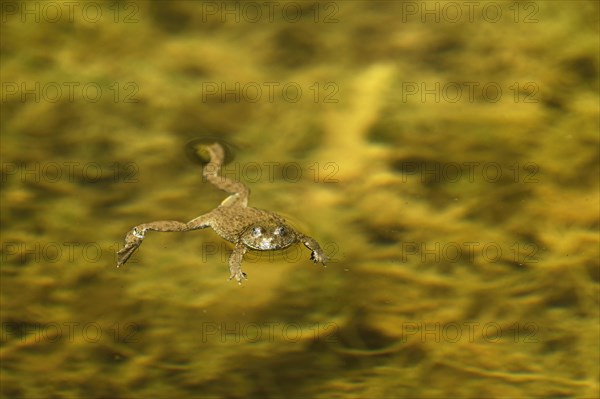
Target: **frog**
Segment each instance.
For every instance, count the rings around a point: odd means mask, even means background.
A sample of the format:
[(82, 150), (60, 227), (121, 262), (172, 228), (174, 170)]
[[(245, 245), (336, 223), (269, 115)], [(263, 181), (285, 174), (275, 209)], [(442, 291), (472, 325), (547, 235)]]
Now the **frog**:
[(173, 220), (161, 220), (140, 224), (134, 227), (126, 234), (124, 246), (117, 253), (117, 267), (123, 266), (141, 245), (148, 231), (167, 232), (184, 232), (201, 229), (210, 228), (221, 237), (235, 246), (228, 260), (230, 280), (235, 279), (240, 285), (248, 276), (242, 269), (242, 259), (249, 250), (266, 251), (280, 250), (302, 242), (311, 252), (310, 258), (315, 264), (320, 263), (325, 266), (329, 259), (317, 241), (313, 238), (302, 233), (293, 227), (282, 217), (274, 212), (248, 206), (250, 190), (244, 183), (219, 175), (225, 159), (224, 146), (218, 142), (201, 145), (201, 150), (208, 154), (209, 160), (203, 167), (202, 173), (205, 179), (219, 189), (229, 194), (216, 208), (185, 223)]

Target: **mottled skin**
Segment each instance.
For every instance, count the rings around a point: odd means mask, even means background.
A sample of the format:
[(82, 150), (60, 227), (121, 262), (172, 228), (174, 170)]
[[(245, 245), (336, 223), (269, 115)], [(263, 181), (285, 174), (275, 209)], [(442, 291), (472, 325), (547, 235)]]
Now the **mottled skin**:
[(224, 160), (224, 151), (220, 144), (215, 143), (204, 147), (210, 156), (210, 161), (203, 169), (203, 174), (207, 180), (220, 189), (231, 194), (217, 208), (186, 223), (175, 221), (157, 221), (141, 224), (135, 227), (126, 235), (124, 247), (118, 252), (117, 267), (124, 265), (141, 244), (147, 231), (174, 232), (180, 232), (201, 229), (208, 227), (212, 228), (218, 235), (236, 245), (229, 259), (230, 279), (235, 278), (239, 283), (247, 277), (241, 268), (242, 258), (248, 249), (263, 250), (275, 250), (285, 248), (297, 242), (301, 242), (311, 250), (311, 259), (316, 263), (320, 262), (324, 265), (328, 260), (320, 246), (314, 239), (299, 232), (294, 229), (275, 213), (247, 206), (250, 190), (242, 183), (218, 175)]

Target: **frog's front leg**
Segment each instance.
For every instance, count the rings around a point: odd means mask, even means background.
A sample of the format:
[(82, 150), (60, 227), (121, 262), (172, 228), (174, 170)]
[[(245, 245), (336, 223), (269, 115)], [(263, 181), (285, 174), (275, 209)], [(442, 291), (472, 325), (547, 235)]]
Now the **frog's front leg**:
[(329, 259), (316, 240), (309, 236), (298, 234), (298, 240), (304, 244), (307, 248), (311, 250), (311, 255), (310, 259), (314, 261), (314, 263), (322, 263), (324, 266), (329, 260)]
[(147, 230), (163, 232), (181, 232), (205, 228), (210, 226), (210, 221), (212, 217), (211, 212), (191, 220), (190, 222), (184, 223), (176, 221), (155, 221), (138, 225), (128, 232), (125, 238), (125, 244), (123, 248), (117, 252), (117, 267), (119, 267), (127, 262), (128, 260), (139, 247), (145, 237), (145, 234)]
[(235, 278), (240, 285), (243, 279), (247, 279), (246, 274), (242, 271), (241, 266), (244, 254), (247, 252), (246, 246), (241, 243), (237, 243), (234, 249), (229, 258), (230, 280)]

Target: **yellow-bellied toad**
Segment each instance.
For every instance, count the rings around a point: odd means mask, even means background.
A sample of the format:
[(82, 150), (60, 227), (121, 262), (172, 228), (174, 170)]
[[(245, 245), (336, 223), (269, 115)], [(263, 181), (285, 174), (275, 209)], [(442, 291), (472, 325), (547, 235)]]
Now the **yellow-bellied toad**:
[(297, 242), (302, 242), (311, 252), (311, 259), (316, 263), (326, 264), (328, 258), (317, 242), (312, 238), (297, 231), (288, 224), (278, 215), (272, 212), (247, 206), (250, 191), (244, 184), (219, 175), (224, 158), (224, 149), (218, 142), (203, 147), (210, 154), (210, 162), (204, 166), (203, 171), (205, 178), (218, 188), (231, 194), (217, 208), (186, 223), (175, 221), (157, 221), (141, 224), (135, 227), (126, 235), (124, 247), (118, 252), (117, 267), (124, 265), (141, 244), (147, 231), (174, 232), (181, 232), (211, 227), (219, 236), (236, 245), (229, 259), (230, 279), (235, 278), (239, 283), (247, 277), (241, 268), (243, 255), (250, 249), (267, 251), (285, 248)]

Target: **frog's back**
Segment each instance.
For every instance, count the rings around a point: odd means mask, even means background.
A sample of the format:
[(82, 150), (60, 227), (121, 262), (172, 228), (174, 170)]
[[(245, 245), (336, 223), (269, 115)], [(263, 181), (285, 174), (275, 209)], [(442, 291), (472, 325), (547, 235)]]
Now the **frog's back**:
[(262, 221), (269, 220), (281, 221), (280, 217), (270, 212), (255, 208), (249, 207), (237, 207), (239, 206), (229, 207), (217, 207), (212, 213), (212, 217), (211, 226), (215, 232), (225, 239), (233, 243), (237, 243), (240, 237), (246, 230), (249, 226)]

